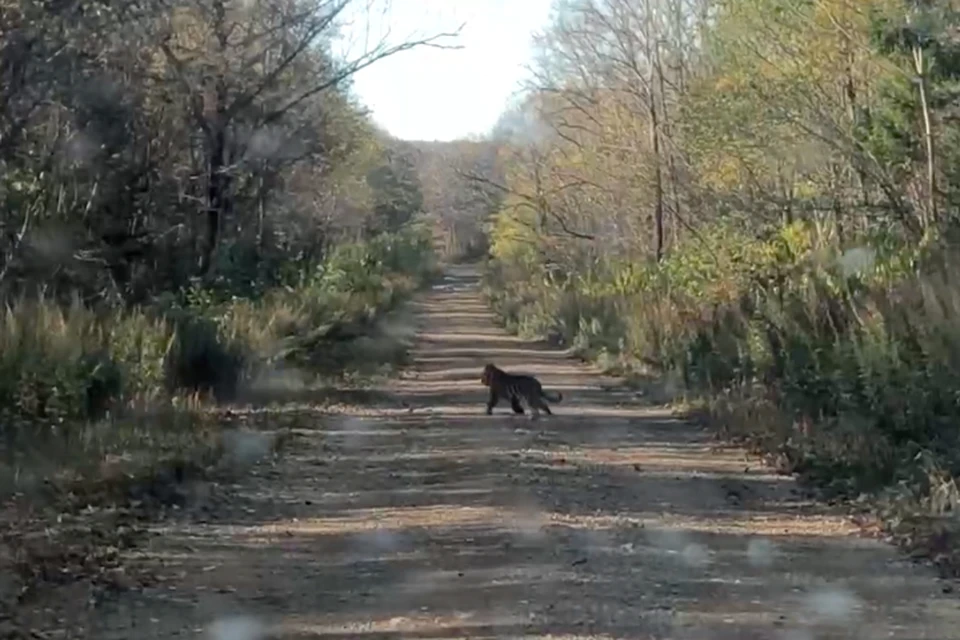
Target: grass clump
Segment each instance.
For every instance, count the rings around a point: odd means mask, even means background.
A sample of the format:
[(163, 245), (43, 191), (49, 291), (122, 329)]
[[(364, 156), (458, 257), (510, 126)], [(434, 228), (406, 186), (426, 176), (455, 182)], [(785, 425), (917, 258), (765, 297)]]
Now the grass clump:
[(399, 359), (402, 354), (382, 343), (369, 348), (380, 319), (430, 278), (435, 269), (429, 246), (419, 232), (405, 231), (339, 247), (317, 266), (300, 274), (293, 284), (275, 287), (254, 298), (225, 295), (221, 289), (196, 287), (177, 295), (167, 295), (148, 307), (91, 309), (77, 300), (67, 307), (50, 300), (21, 298), (7, 304), (0, 319), (0, 419), (3, 451), (9, 475), (43, 467), (36, 458), (47, 456), (55, 468), (67, 463), (78, 475), (95, 474), (106, 457), (148, 458), (166, 451), (183, 450), (193, 438), (200, 444), (208, 441), (209, 421), (203, 420), (204, 398), (222, 402), (236, 401), (266, 372), (283, 365), (327, 376), (341, 376)]
[(494, 262), (487, 276), (488, 298), (508, 326), (523, 332), (555, 336), (587, 357), (602, 359), (622, 370), (648, 370), (678, 382), (678, 396), (699, 405), (719, 428), (773, 456), (783, 469), (803, 473), (835, 496), (873, 495), (886, 504), (913, 505), (889, 521), (906, 522), (915, 516), (942, 517), (960, 507), (954, 481), (960, 471), (957, 425), (960, 415), (960, 285), (954, 275), (960, 263), (960, 252), (946, 241), (907, 246), (871, 236), (845, 250), (819, 237), (811, 225), (793, 224), (753, 238), (720, 224), (679, 246), (659, 264), (605, 263), (568, 271), (591, 274), (559, 280), (538, 266), (526, 271), (519, 263)]

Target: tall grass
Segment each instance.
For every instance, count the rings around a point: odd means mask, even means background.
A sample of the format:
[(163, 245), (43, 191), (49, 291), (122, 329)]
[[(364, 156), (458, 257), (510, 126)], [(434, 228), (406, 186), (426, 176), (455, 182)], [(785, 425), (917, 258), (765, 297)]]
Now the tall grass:
[[(960, 392), (960, 282), (956, 277), (960, 253), (933, 241), (921, 247), (900, 246), (886, 238), (864, 238), (860, 245), (842, 250), (820, 238), (811, 227), (797, 224), (782, 228), (764, 238), (748, 237), (721, 225), (677, 248), (660, 266), (610, 262), (569, 269), (591, 275), (558, 280), (536, 267), (494, 264), (487, 276), (488, 297), (510, 327), (554, 335), (588, 355), (634, 367), (641, 363), (679, 381), (686, 397), (704, 402), (721, 426), (776, 454), (788, 468), (813, 474), (847, 494), (907, 484), (919, 496), (930, 496), (940, 481), (960, 474)], [(957, 504), (941, 501), (939, 509), (955, 508)]]
[(66, 307), (45, 299), (18, 299), (7, 302), (0, 317), (0, 451), (8, 462), (28, 455), (61, 451), (56, 463), (94, 466), (106, 456), (187, 443), (192, 437), (205, 440), (207, 423), (200, 417), (200, 398), (231, 401), (265, 370), (285, 363), (327, 374), (342, 374), (363, 359), (391, 356), (387, 350), (356, 349), (354, 345), (383, 313), (395, 307), (434, 273), (431, 250), (420, 233), (408, 231), (337, 248), (326, 260), (290, 286), (273, 288), (256, 299), (229, 297), (199, 287), (178, 295), (168, 295), (149, 308), (92, 310), (77, 301)]

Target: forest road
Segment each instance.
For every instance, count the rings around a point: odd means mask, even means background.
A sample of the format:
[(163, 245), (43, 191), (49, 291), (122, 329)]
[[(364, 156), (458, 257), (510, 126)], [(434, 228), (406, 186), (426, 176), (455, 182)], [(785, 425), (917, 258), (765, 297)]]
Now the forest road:
[[(298, 404), (275, 414), (297, 428), (280, 453), (215, 488), (198, 486), (188, 506), (157, 526), (148, 543), (127, 555), (128, 566), (151, 569), (163, 579), (151, 588), (119, 594), (88, 613), (87, 636), (104, 640), (203, 637), (227, 640), (337, 638), (636, 638), (709, 639), (960, 638), (960, 604), (925, 566), (912, 563), (887, 544), (861, 536), (844, 514), (805, 499), (791, 478), (775, 474), (739, 449), (717, 448), (708, 432), (646, 402), (567, 354), (513, 337), (498, 327), (480, 296), (476, 268), (458, 267), (413, 303), (416, 332), (412, 367), (386, 387), (382, 402), (323, 413)], [(538, 422), (512, 415), (506, 403), (485, 416), (481, 368), (487, 362), (538, 376), (547, 390), (563, 392), (564, 399)]]

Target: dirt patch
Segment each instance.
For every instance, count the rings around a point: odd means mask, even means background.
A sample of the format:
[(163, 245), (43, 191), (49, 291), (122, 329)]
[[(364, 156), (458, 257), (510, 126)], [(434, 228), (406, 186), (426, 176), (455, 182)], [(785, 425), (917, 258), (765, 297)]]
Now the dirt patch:
[[(307, 391), (294, 404), (271, 407), (257, 422), (283, 425), (288, 438), (281, 451), (194, 486), (187, 502), (149, 529), (136, 545), (118, 551), (120, 567), (156, 577), (76, 611), (48, 599), (47, 637), (87, 637), (100, 639), (209, 637), (230, 638), (504, 638), (941, 638), (958, 637), (960, 609), (930, 568), (906, 561), (890, 546), (862, 535), (842, 510), (810, 501), (789, 478), (777, 475), (740, 449), (718, 448), (708, 432), (630, 394), (565, 353), (518, 340), (498, 329), (478, 294), (476, 274), (466, 269), (451, 272), (446, 282), (413, 305), (418, 332), (409, 372), (381, 389), (376, 403), (312, 409)], [(512, 415), (507, 404), (485, 417), (479, 372), (486, 361), (538, 375), (546, 388), (564, 391), (554, 415), (535, 422)]]

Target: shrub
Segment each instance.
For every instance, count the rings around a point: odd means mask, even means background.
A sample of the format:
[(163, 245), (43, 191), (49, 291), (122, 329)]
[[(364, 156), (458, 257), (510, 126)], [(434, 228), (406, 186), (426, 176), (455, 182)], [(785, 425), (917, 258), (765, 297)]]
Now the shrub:
[(590, 277), (551, 278), (543, 268), (516, 260), (492, 263), (484, 285), (492, 305), (511, 328), (558, 333), (591, 355), (616, 353), (620, 362), (651, 364), (683, 380), (687, 394), (708, 399), (717, 414), (738, 415), (743, 408), (768, 405), (784, 419), (752, 423), (748, 432), (770, 450), (787, 451), (793, 468), (828, 469), (831, 476), (850, 479), (857, 488), (887, 484), (910, 468), (919, 451), (929, 452), (955, 472), (960, 471), (955, 424), (960, 417), (960, 287), (952, 276), (960, 256), (945, 246), (906, 247), (887, 237), (863, 238), (861, 245), (845, 252), (819, 240), (811, 226), (796, 224), (774, 229), (765, 237), (747, 237), (728, 225), (708, 228), (676, 248), (659, 266), (607, 260), (599, 267), (586, 262), (565, 267)]
[(96, 312), (85, 308), (77, 301), (65, 309), (47, 300), (19, 300), (7, 306), (0, 321), (0, 414), (7, 437), (39, 437), (71, 429), (71, 425), (102, 417), (122, 399), (156, 395), (163, 387), (163, 369), (170, 345), (171, 331), (164, 321), (149, 318), (144, 313)]
[[(263, 369), (282, 361), (325, 367), (326, 371), (350, 366), (350, 344), (365, 333), (376, 319), (424, 282), (435, 268), (432, 252), (420, 231), (406, 230), (396, 234), (385, 234), (366, 242), (341, 246), (296, 286), (276, 287), (255, 298), (225, 298), (222, 290), (193, 286), (181, 294), (163, 296), (152, 308), (91, 310), (77, 300), (66, 308), (47, 300), (20, 299), (7, 304), (0, 320), (0, 423), (7, 441), (67, 434), (87, 423), (134, 406), (139, 410), (158, 404), (169, 404), (171, 397), (183, 392), (199, 392), (225, 401), (234, 398), (242, 384)], [(370, 358), (371, 349), (364, 349), (363, 357)]]

